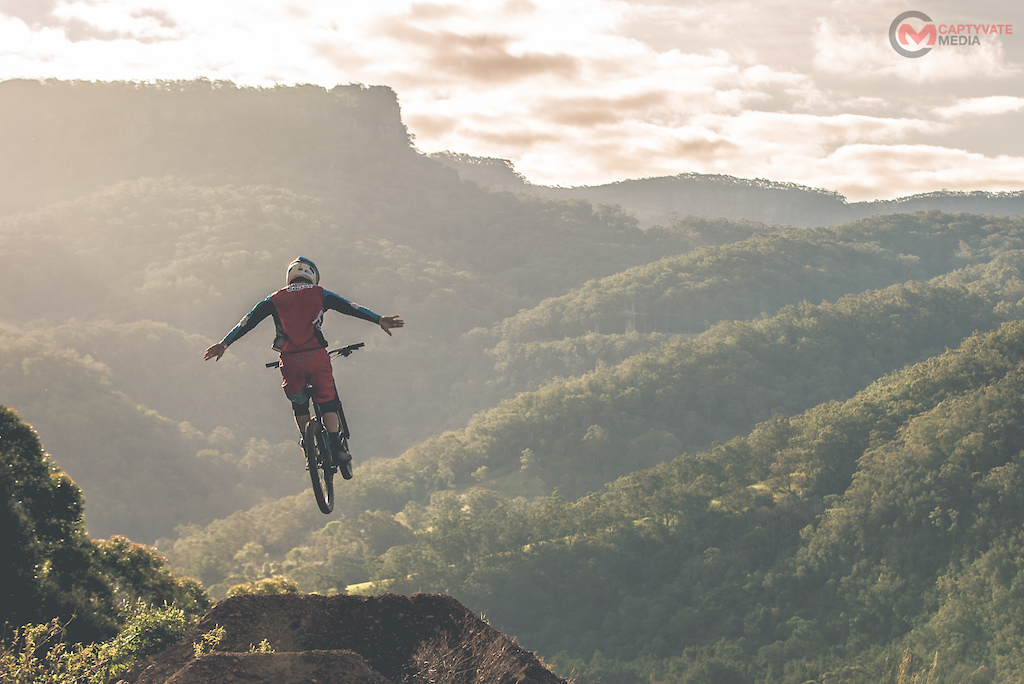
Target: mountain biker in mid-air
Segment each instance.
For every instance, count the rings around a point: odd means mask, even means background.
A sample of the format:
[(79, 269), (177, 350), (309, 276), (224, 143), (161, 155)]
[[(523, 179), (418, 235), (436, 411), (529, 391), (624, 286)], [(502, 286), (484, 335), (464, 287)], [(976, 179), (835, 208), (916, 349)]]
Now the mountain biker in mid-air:
[(300, 256), (287, 265), (287, 286), (273, 293), (259, 303), (219, 342), (205, 350), (204, 360), (219, 359), (230, 345), (251, 330), (266, 317), (273, 316), (276, 332), (273, 348), (280, 353), (280, 369), (283, 379), (282, 386), (286, 396), (292, 403), (295, 420), (301, 436), (310, 420), (309, 396), (306, 391), (307, 383), (312, 386), (313, 399), (322, 408), (324, 426), (329, 434), (332, 453), (338, 454), (343, 462), (352, 460), (341, 438), (340, 400), (337, 396), (330, 359), (326, 350), (327, 343), (320, 329), (324, 312), (328, 309), (376, 323), (391, 337), (391, 329), (404, 327), (404, 321), (398, 316), (381, 316), (319, 286), (319, 272), (313, 261)]

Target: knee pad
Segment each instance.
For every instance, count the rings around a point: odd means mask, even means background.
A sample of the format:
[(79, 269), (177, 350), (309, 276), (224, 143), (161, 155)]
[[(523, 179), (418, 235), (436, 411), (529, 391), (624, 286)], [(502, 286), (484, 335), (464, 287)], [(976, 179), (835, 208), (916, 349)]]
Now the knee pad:
[(285, 392), (286, 398), (293, 403), (308, 403), (310, 395), (305, 388), (304, 390), (297, 393), (291, 393)]
[(319, 404), (322, 413), (336, 413), (341, 414), (341, 401), (336, 397), (335, 398), (327, 402)]

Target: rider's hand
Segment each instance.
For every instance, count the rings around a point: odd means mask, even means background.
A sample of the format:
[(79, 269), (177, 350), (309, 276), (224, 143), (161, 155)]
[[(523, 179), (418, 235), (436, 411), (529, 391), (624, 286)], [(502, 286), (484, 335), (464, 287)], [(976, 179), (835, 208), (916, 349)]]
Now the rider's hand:
[(390, 336), (393, 334), (390, 331), (391, 329), (404, 327), (404, 320), (398, 316), (381, 316), (379, 323), (380, 327)]
[(204, 360), (208, 360), (212, 358), (219, 360), (224, 354), (226, 352), (227, 346), (221, 342), (218, 342), (207, 349), (204, 356)]

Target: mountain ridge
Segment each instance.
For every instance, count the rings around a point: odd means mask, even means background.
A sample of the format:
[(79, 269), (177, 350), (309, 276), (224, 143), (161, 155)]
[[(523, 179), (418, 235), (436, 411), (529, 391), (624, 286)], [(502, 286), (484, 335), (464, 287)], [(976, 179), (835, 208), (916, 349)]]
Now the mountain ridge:
[(875, 215), (937, 210), (949, 213), (969, 213), (1000, 216), (1024, 215), (1024, 191), (1001, 192), (940, 190), (886, 200), (850, 202), (837, 191), (759, 178), (749, 179), (729, 175), (686, 172), (671, 176), (628, 179), (600, 185), (567, 187), (535, 185), (517, 172), (510, 160), (449, 153), (434, 153), (429, 156), (457, 171), (462, 179), (494, 191), (562, 199), (585, 199), (595, 204), (618, 205), (635, 216), (642, 228), (668, 224), (683, 216), (700, 216), (807, 228), (838, 225)]

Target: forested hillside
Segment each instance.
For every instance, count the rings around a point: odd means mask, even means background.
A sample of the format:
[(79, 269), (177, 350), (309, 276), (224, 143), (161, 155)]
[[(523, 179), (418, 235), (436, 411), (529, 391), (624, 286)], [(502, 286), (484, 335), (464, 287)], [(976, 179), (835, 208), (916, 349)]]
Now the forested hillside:
[(594, 367), (596, 361), (616, 362), (644, 345), (657, 344), (664, 334), (696, 334), (721, 320), (743, 320), (776, 313), (780, 308), (806, 300), (815, 303), (835, 300), (841, 296), (915, 279), (928, 279), (969, 264), (986, 263), (1019, 248), (1023, 237), (1020, 218), (950, 217), (932, 213), (870, 219), (831, 229), (758, 232), (753, 238), (722, 246), (705, 246), (684, 254), (671, 256), (601, 279), (512, 316), (479, 337), (487, 340), (503, 380), (516, 389), (531, 389), (530, 383), (549, 377), (576, 375)]
[(612, 681), (890, 682), (901, 666), (936, 681), (1018, 681), (1024, 672), (1024, 654), (1018, 644), (1021, 572), (1021, 461), (1024, 442), (1024, 327), (1018, 322), (967, 340), (962, 346), (888, 376), (844, 402), (829, 402), (791, 418), (775, 416), (745, 436), (621, 479), (574, 503), (557, 496), (533, 503), (479, 490), (434, 499), (416, 544), (385, 553), (379, 576), (397, 578), (390, 589), (446, 589), (476, 605), (487, 605), (490, 619), (529, 643), (542, 644), (562, 668), (579, 667)]
[[(560, 665), (619, 681), (684, 680), (685, 672), (719, 672), (735, 681), (803, 682), (843, 671), (850, 681), (887, 681), (906, 652), (912, 667), (928, 670), (939, 652), (938, 672), (956, 682), (975, 671), (1012, 674), (986, 680), (1011, 682), (1024, 662), (998, 644), (1014, 639), (1010, 621), (975, 623), (998, 609), (1021, 569), (1012, 549), (1021, 511), (1010, 489), (1023, 443), (1020, 382), (1024, 328), (1016, 322), (989, 336), (974, 336), (958, 350), (941, 353), (939, 333), (962, 316), (961, 331), (985, 322), (972, 316), (986, 301), (954, 286), (932, 285), (866, 293), (827, 307), (804, 306), (751, 325), (723, 324), (695, 340), (719, 348), (693, 367), (713, 369), (696, 384), (677, 374), (658, 385), (657, 358), (618, 370), (635, 381), (616, 384), (596, 373), (582, 379), (574, 392), (556, 392), (555, 401), (524, 395), (506, 407), (353, 481), (349, 521), (331, 522), (307, 536), (305, 545), (284, 552), (303, 529), (302, 496), (237, 515), (184, 538), (169, 552), (173, 562), (211, 584), (280, 572), (310, 588), (331, 593), (361, 579), (382, 590), (451, 592)], [(657, 387), (736, 388), (719, 409), (781, 392), (788, 382), (843, 394), (835, 384), (903, 365), (893, 354), (909, 347), (935, 357), (877, 382), (844, 402), (828, 401), (791, 419), (776, 414), (743, 436), (687, 456), (681, 439), (665, 432), (624, 440), (661, 414)], [(638, 465), (644, 457), (666, 462), (621, 478), (597, 493), (572, 501), (561, 494), (522, 497), (524, 476), (562, 476), (566, 491), (608, 463)], [(519, 461), (488, 457), (531, 442)], [(965, 605), (961, 591), (993, 593), (978, 605)], [(774, 382), (757, 382), (759, 359)], [(821, 370), (818, 379), (799, 374), (799, 365)], [(888, 319), (896, 336), (876, 334)], [(789, 364), (781, 347), (797, 346)], [(1009, 281), (1020, 291), (1019, 271)]]
[[(0, 366), (18, 376), (4, 382), (4, 401), (19, 407), (58, 444), (88, 442), (58, 418), (63, 413), (79, 414), (99, 445), (106, 441), (102, 427), (130, 421), (134, 410), (117, 410), (115, 424), (99, 418), (99, 403), (66, 405), (65, 379), (48, 363), (24, 364), (20, 349), (42, 354), (31, 339), (55, 339), (59, 351), (70, 347), (87, 365), (110, 368), (111, 388), (164, 416), (209, 435), (220, 427), (222, 460), (237, 460), (252, 438), (294, 445), (293, 428), (274, 373), (262, 367), (272, 357), (270, 330), (258, 330), (232, 348), (228, 359), (205, 367), (196, 363), (206, 345), (222, 337), (255, 303), (280, 286), (284, 266), (297, 254), (316, 255), (326, 286), (381, 313), (402, 313), (409, 329), (391, 339), (362, 321), (329, 317), (324, 329), (333, 344), (366, 341), (368, 349), (342, 366), (339, 382), (362, 458), (393, 455), (441, 429), (459, 425), (488, 399), (479, 389), (467, 397), (467, 360), (456, 346), (466, 330), (493, 322), (546, 295), (692, 244), (695, 231), (685, 230), (655, 239), (646, 237), (613, 211), (599, 212), (588, 205), (490, 196), (455, 182), (442, 215), (467, 210), (459, 195), (464, 189), (480, 207), (458, 226), (425, 212), (418, 221), (438, 221), (462, 235), (416, 234), (417, 221), (401, 227), (404, 238), (375, 221), (335, 215), (318, 199), (268, 187), (205, 187), (167, 178), (127, 182), (35, 212), (0, 218), (0, 250), (9, 266), (0, 277), (7, 296), (0, 303), (0, 324), (9, 336), (31, 335), (26, 344), (9, 346)], [(198, 517), (183, 521), (153, 498), (155, 528), (139, 518), (103, 514), (101, 500), (118, 497), (117, 491), (90, 497), (90, 475), (78, 475), (95, 512), (88, 519), (96, 534), (121, 533), (151, 541), (179, 524), (223, 514), (223, 510), (189, 507)], [(178, 449), (160, 433), (148, 438), (191, 465), (197, 451)], [(85, 450), (61, 455), (64, 467), (81, 468), (95, 457)], [(588, 258), (557, 269), (552, 263), (571, 251)], [(130, 463), (137, 449), (106, 455)], [(543, 250), (534, 258), (527, 244)]]
[[(822, 402), (849, 397), (881, 375), (944, 350), (977, 329), (990, 329), (1004, 317), (999, 306), (961, 287), (913, 284), (850, 296), (834, 304), (790, 306), (769, 320), (722, 323), (694, 339), (672, 338), (656, 350), (534, 392), (524, 393), (476, 416), (466, 428), (423, 442), (396, 459), (371, 463), (347, 486), (337, 513), (362, 522), (368, 511), (393, 534), (401, 532), (405, 515), (422, 522), (420, 511), (441, 492), (483, 487), (507, 497), (560, 495), (575, 499), (616, 478), (746, 432), (773, 415), (798, 413)], [(302, 516), (308, 494), (238, 513), (202, 529), (195, 528), (166, 550), (176, 570), (202, 579), (209, 586), (234, 583), (266, 562), (285, 563), (297, 535), (324, 524), (314, 515)], [(300, 562), (292, 555), (292, 576), (309, 563), (321, 577), (307, 586), (323, 589), (369, 580), (371, 572), (363, 565), (368, 548), (387, 550), (391, 542), (372, 538), (379, 532), (371, 527), (360, 544), (349, 546), (351, 529), (338, 544), (318, 540), (319, 552)], [(240, 553), (247, 545), (260, 549), (255, 569)], [(326, 557), (334, 558), (334, 570), (322, 566)]]
[[(148, 558), (167, 582), (160, 558), (112, 535), (157, 545), (174, 575), (194, 577), (216, 598), (243, 581), (295, 582), (304, 592), (448, 592), (569, 674), (573, 669), (606, 682), (826, 682), (931, 681), (1014, 682), (1024, 668), (1016, 639), (1019, 477), (1024, 284), (1024, 218), (1014, 215), (1017, 197), (977, 197), (978, 213), (905, 212), (915, 201), (826, 228), (812, 210), (791, 221), (778, 208), (852, 206), (828, 191), (717, 178), (685, 178), (713, 211), (673, 215), (669, 196), (658, 226), (619, 206), (566, 193), (493, 192), (458, 177), (451, 162), (418, 153), (390, 88), (357, 86), (258, 89), (210, 82), (104, 83), (0, 82), (0, 288), (0, 400), (45, 436), (48, 457), (12, 413), (5, 425), (34, 455), (28, 472), (62, 503), (54, 532), (83, 558)], [(352, 433), (356, 478), (341, 484), (335, 513), (324, 518), (313, 502), (279, 375), (263, 365), (275, 358), (269, 321), (233, 346), (222, 361), (203, 363), (202, 352), (283, 281), (285, 265), (300, 253), (317, 261), (326, 288), (407, 324), (391, 338), (361, 320), (328, 314), (323, 328), (333, 347), (365, 340), (366, 348), (335, 366)], [(57, 607), (58, 542), (19, 546), (56, 574), (20, 580), (29, 603), (63, 615), (85, 601), (104, 605), (93, 632), (119, 627), (108, 588), (76, 594)], [(714, 218), (758, 206), (758, 221)], [(19, 517), (9, 544), (35, 535)]]

